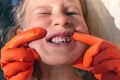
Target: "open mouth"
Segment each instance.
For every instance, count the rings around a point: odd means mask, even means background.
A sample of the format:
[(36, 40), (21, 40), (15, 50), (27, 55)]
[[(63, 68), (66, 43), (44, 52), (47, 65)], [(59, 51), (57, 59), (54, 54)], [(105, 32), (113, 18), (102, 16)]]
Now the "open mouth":
[(72, 42), (73, 41), (72, 37), (72, 33), (64, 33), (62, 34), (54, 34), (47, 38), (47, 42), (54, 44), (58, 44), (56, 45), (63, 44), (67, 44)]

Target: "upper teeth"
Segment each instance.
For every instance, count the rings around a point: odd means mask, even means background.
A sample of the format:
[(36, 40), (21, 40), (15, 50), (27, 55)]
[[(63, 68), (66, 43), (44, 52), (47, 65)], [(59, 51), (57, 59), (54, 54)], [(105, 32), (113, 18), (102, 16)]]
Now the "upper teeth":
[(63, 37), (65, 38), (61, 37), (54, 37), (56, 38), (52, 38), (51, 42), (56, 43), (67, 43), (71, 41), (71, 38), (69, 37)]

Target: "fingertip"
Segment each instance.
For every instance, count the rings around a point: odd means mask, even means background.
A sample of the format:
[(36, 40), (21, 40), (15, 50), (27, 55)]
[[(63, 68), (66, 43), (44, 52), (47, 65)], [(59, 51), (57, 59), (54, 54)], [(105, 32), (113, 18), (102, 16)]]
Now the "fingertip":
[(102, 41), (102, 39), (88, 34), (77, 32), (75, 32), (72, 37), (74, 40), (84, 43), (89, 45), (93, 45), (98, 42)]
[(45, 36), (47, 32), (45, 29), (38, 27), (35, 28), (29, 31), (32, 32), (33, 32), (34, 36), (36, 36), (36, 38), (39, 37), (37, 38), (41, 38)]

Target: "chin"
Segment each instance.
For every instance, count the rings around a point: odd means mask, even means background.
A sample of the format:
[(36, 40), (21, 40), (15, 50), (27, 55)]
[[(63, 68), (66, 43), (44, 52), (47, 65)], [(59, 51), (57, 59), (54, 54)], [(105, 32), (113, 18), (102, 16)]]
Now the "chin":
[(57, 65), (62, 65), (71, 64), (73, 62), (71, 61), (72, 62), (68, 61), (68, 58), (67, 60), (65, 59), (57, 59), (51, 58), (53, 59), (42, 60), (42, 62), (48, 65), (56, 66)]

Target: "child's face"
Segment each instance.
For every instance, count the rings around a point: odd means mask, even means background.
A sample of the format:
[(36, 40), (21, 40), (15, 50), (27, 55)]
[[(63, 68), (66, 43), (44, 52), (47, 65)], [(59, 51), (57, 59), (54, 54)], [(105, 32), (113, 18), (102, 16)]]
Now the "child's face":
[(35, 49), (39, 54), (41, 57), (42, 61), (48, 64), (54, 65), (63, 64), (69, 64), (76, 60), (85, 50), (86, 49), (86, 45), (78, 42), (73, 41), (71, 38), (72, 34), (74, 31), (78, 31), (84, 33), (88, 33), (88, 30), (84, 21), (81, 10), (78, 0), (26, 0), (29, 1), (27, 5), (25, 19), (24, 21), (26, 25), (25, 30), (30, 29), (36, 27), (41, 27), (46, 29), (47, 31), (47, 35), (42, 39), (34, 41), (29, 44), (30, 47)]

